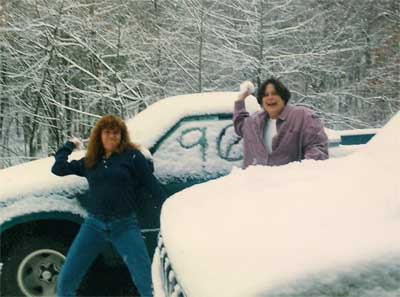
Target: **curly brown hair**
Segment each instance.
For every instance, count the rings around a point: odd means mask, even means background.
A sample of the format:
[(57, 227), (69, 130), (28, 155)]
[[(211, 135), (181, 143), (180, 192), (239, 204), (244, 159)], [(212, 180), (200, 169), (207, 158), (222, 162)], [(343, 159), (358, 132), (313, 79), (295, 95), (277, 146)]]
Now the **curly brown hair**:
[(125, 123), (122, 118), (114, 115), (105, 115), (98, 120), (95, 126), (91, 132), (90, 137), (88, 143), (88, 147), (84, 161), (86, 168), (91, 168), (95, 166), (98, 161), (105, 153), (101, 139), (101, 134), (103, 129), (119, 130), (121, 133), (121, 140), (116, 152), (121, 152), (128, 148), (132, 148), (137, 150), (141, 149), (139, 145), (131, 142), (126, 124)]

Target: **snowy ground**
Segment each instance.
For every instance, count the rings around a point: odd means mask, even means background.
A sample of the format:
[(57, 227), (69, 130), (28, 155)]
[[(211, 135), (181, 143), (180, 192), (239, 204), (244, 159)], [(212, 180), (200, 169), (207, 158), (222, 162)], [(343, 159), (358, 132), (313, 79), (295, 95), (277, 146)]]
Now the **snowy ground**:
[(163, 207), (161, 219), (161, 230), (170, 260), (181, 285), (189, 297), (241, 297), (245, 296), (274, 297), (331, 297), (335, 296), (358, 297), (400, 297), (400, 236), (400, 185), (398, 176), (400, 137), (398, 132), (400, 127), (400, 113), (366, 147), (351, 156), (325, 161), (306, 161), (279, 167), (253, 166), (245, 170), (235, 168), (228, 176), (183, 190), (170, 198)]

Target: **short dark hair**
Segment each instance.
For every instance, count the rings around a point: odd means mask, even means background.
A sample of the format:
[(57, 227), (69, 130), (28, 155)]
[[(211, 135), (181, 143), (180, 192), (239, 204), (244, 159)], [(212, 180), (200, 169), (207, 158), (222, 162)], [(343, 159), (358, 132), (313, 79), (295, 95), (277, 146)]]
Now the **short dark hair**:
[(262, 105), (262, 99), (265, 95), (265, 90), (268, 84), (270, 84), (274, 85), (276, 91), (283, 100), (285, 102), (285, 106), (289, 100), (291, 96), (291, 94), (289, 90), (281, 81), (277, 79), (272, 77), (264, 81), (258, 89), (257, 94), (257, 100), (260, 105)]

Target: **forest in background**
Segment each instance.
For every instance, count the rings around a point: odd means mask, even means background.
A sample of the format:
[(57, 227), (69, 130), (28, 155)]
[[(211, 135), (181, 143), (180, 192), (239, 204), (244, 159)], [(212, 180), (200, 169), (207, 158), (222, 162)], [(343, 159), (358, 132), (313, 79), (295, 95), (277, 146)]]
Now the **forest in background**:
[(94, 123), (100, 116), (111, 113), (130, 118), (157, 100), (174, 95), (215, 91), (236, 91), (243, 80), (252, 80), (257, 86), (263, 80), (272, 76), (280, 78), (289, 88), (293, 95), (291, 102), (309, 107), (316, 111), (327, 127), (337, 129), (380, 127), (400, 109), (400, 6), (399, 0), (248, 0), (167, 0), (0, 0), (0, 169), (9, 166), (52, 154), (70, 135), (87, 138)]

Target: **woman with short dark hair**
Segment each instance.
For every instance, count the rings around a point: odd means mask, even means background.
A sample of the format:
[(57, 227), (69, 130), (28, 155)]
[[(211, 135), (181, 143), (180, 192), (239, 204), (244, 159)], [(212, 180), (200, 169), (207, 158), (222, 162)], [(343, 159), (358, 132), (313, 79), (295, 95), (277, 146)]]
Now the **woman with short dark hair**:
[(295, 161), (306, 159), (323, 160), (328, 158), (328, 139), (321, 123), (313, 111), (304, 107), (293, 106), (288, 104), (291, 94), (287, 87), (279, 80), (274, 78), (270, 78), (262, 83), (256, 94), (257, 100), (263, 109), (251, 115), (245, 109), (245, 99), (253, 92), (254, 88), (251, 82), (245, 82), (241, 86), (238, 98), (235, 102), (233, 119), (235, 131), (239, 136), (243, 137), (243, 147), (244, 154), (243, 167), (245, 168), (251, 165), (266, 165), (270, 166), (279, 165), (283, 165)]
[(73, 174), (86, 177), (89, 185), (89, 193), (87, 210), (88, 214), (69, 250), (58, 278), (56, 292), (57, 296), (75, 296), (77, 288), (93, 261), (106, 245), (107, 241), (111, 242), (129, 269), (132, 278), (141, 296), (152, 296), (150, 260), (138, 223), (135, 212), (135, 186), (141, 182), (151, 193), (153, 197), (163, 202), (165, 198), (162, 188), (154, 176), (147, 161), (141, 152), (139, 146), (131, 142), (126, 125), (122, 119), (113, 115), (108, 115), (102, 117), (91, 132), (86, 155), (79, 160), (68, 161), (68, 157), (79, 144), (76, 140), (68, 141), (55, 153), (55, 162), (51, 170), (55, 175), (62, 176)]
[(257, 92), (257, 96), (256, 97), (259, 104), (262, 105), (263, 97), (265, 97), (265, 93), (266, 89), (269, 84), (273, 85), (276, 92), (283, 100), (285, 104), (286, 105), (291, 97), (291, 94), (288, 88), (279, 80), (274, 78), (270, 78), (270, 79), (265, 80), (260, 86)]

